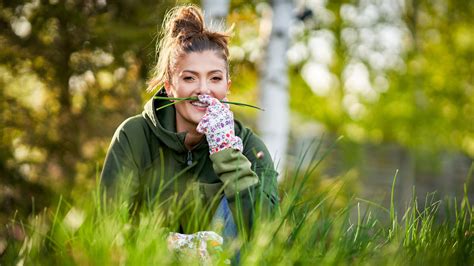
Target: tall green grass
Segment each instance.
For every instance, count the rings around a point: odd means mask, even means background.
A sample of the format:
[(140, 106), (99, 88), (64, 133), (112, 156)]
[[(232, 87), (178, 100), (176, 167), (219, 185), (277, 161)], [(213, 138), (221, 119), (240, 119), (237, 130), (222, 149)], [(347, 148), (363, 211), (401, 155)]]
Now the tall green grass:
[[(467, 184), (463, 199), (449, 198), (439, 200), (432, 194), (428, 194), (423, 204), (414, 196), (403, 213), (397, 213), (397, 207), (393, 199), (396, 175), (393, 180), (391, 203), (388, 209), (368, 200), (353, 197), (344, 204), (335, 204), (341, 196), (341, 183), (319, 192), (307, 191), (308, 185), (326, 154), (320, 155), (320, 142), (314, 153), (309, 155), (309, 149), (302, 154), (300, 163), (286, 179), (281, 195), (282, 199), (277, 213), (270, 217), (261, 215), (257, 199), (253, 231), (247, 241), (240, 240), (226, 245), (222, 253), (214, 258), (214, 264), (223, 265), (236, 249), (240, 247), (241, 265), (437, 265), (474, 265), (474, 235), (473, 208), (467, 197)], [(27, 222), (21, 223), (28, 235), (22, 243), (12, 244), (3, 259), (9, 264), (44, 265), (168, 265), (189, 264), (168, 251), (165, 239), (168, 232), (178, 225), (166, 223), (168, 211), (161, 209), (159, 202), (136, 211), (126, 197), (108, 204), (98, 186), (97, 190), (90, 193), (88, 200), (72, 205), (61, 199), (55, 207), (44, 211)], [(303, 160), (309, 160), (309, 165), (303, 169)], [(199, 223), (203, 218), (196, 216), (195, 223)], [(175, 208), (183, 205), (177, 199)]]

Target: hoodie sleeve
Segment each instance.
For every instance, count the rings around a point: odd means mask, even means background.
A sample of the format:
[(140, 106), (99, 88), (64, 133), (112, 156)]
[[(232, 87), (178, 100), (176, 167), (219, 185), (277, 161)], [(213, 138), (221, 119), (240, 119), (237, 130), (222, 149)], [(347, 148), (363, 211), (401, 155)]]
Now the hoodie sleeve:
[(126, 130), (127, 122), (127, 120), (118, 127), (113, 137), (106, 156), (102, 172), (101, 173), (101, 186), (106, 193), (107, 198), (121, 201), (122, 200), (132, 200), (132, 198), (136, 196), (139, 186), (138, 173), (138, 168), (136, 163), (133, 158), (132, 147), (129, 137)]
[(249, 233), (256, 213), (261, 217), (270, 217), (277, 210), (279, 198), (278, 197), (276, 181), (277, 173), (274, 169), (273, 163), (265, 146), (261, 140), (254, 135), (244, 141), (245, 145), (243, 153), (234, 149), (226, 149), (213, 154), (210, 157), (213, 163), (214, 170), (224, 184), (224, 192), (227, 198), (235, 220), (240, 228), (244, 227)]

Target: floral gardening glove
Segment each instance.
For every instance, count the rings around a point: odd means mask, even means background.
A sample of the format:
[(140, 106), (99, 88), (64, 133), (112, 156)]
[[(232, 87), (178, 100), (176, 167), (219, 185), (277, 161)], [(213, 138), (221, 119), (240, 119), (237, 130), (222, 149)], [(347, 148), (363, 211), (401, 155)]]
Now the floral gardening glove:
[(197, 131), (206, 135), (209, 146), (209, 152), (212, 154), (225, 149), (232, 148), (241, 151), (243, 150), (242, 140), (237, 136), (235, 136), (233, 114), (230, 110), (228, 105), (221, 103), (219, 100), (208, 95), (199, 95), (198, 98), (201, 102), (208, 104), (206, 112), (197, 127)]
[(203, 263), (208, 264), (212, 262), (211, 255), (219, 255), (222, 251), (223, 238), (218, 234), (212, 231), (201, 231), (194, 234), (183, 234), (172, 232), (168, 235), (167, 239), (168, 249), (177, 253), (180, 258), (189, 259), (195, 258), (196, 259)]

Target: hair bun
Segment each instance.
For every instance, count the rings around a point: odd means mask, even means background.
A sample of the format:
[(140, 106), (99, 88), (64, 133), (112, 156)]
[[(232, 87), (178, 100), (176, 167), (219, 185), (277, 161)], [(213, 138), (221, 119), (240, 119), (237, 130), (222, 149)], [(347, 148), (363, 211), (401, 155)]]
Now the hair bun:
[(202, 36), (205, 30), (204, 27), (204, 20), (202, 16), (198, 10), (192, 6), (189, 6), (184, 8), (171, 19), (171, 36), (177, 39), (181, 42), (185, 42), (187, 40), (196, 36)]
[(227, 32), (221, 31), (213, 31), (206, 28), (201, 9), (193, 5), (188, 5), (184, 6), (178, 6), (169, 11), (165, 17), (162, 28), (162, 35), (157, 47), (158, 61), (154, 68), (153, 78), (148, 83), (148, 91), (152, 91), (156, 87), (163, 84), (167, 81), (171, 81), (172, 71), (176, 68), (178, 56), (193, 52), (214, 51), (217, 55), (223, 59), (226, 64), (227, 76), (228, 74), (228, 55), (229, 57), (228, 43), (233, 26)]

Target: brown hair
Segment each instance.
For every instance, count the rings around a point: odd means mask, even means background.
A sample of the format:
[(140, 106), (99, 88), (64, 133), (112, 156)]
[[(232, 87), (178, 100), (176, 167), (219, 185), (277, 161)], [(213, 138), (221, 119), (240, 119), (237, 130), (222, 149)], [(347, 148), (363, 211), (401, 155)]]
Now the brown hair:
[[(229, 57), (228, 44), (232, 27), (224, 32), (212, 31), (208, 30), (205, 25), (201, 9), (193, 5), (188, 5), (184, 6), (179, 6), (172, 9), (168, 12), (163, 22), (161, 38), (157, 46), (158, 59), (152, 73), (152, 77), (148, 82), (148, 86), (147, 91), (151, 92), (166, 81), (171, 79), (171, 75), (176, 66), (179, 57), (192, 52), (214, 51), (228, 64), (228, 55)], [(227, 65), (227, 76), (229, 71)]]

